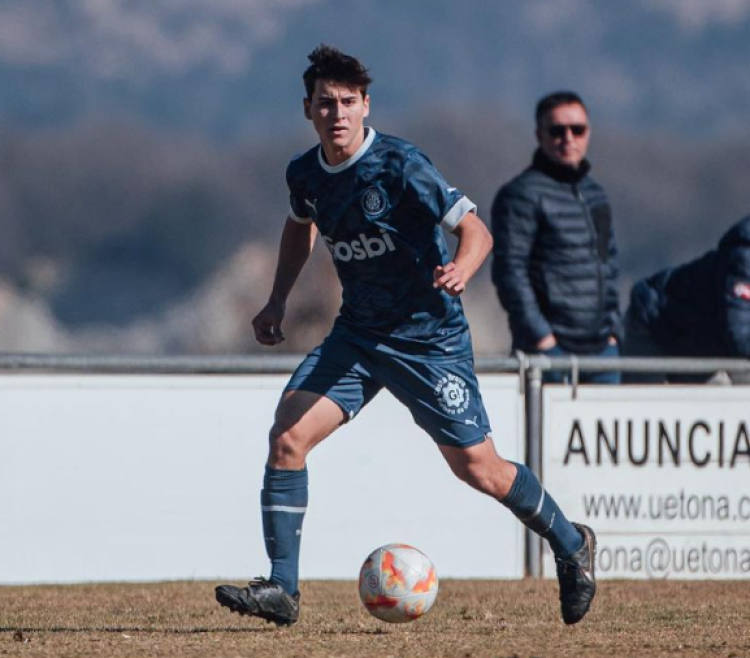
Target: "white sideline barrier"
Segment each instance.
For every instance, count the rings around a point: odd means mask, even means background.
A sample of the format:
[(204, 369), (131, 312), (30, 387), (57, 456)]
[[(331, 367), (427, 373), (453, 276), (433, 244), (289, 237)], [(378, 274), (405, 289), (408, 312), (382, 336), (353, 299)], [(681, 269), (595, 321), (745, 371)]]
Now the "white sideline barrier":
[[(194, 376), (0, 375), (0, 584), (245, 578), (268, 573), (260, 520), (259, 497), (267, 448), (267, 432), (286, 376)], [(414, 425), (408, 412), (384, 391), (358, 417), (314, 450), (309, 460), (310, 504), (304, 527), (301, 571), (302, 579), (357, 578), (361, 562), (376, 546), (395, 541), (413, 544), (431, 556), (441, 577), (520, 578), (524, 571), (524, 529), (500, 504), (470, 489), (453, 476), (429, 437)], [(500, 452), (509, 459), (524, 460), (523, 407), (518, 375), (484, 375), (479, 380)]]
[[(570, 387), (546, 386), (543, 393), (543, 481), (569, 518), (591, 525), (598, 533), (598, 577), (605, 578), (750, 579), (750, 387), (643, 386), (611, 387), (579, 387), (577, 400), (572, 398)], [(545, 548), (543, 575), (553, 577), (554, 567), (549, 550)]]

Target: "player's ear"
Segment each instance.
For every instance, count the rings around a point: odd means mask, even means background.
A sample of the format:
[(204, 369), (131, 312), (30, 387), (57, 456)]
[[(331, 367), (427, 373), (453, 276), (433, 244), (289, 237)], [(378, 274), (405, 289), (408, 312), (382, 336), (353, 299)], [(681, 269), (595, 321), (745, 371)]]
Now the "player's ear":
[(369, 95), (365, 95), (363, 99), (364, 112), (363, 117), (368, 117), (369, 115), (370, 103), (370, 97)]
[(310, 106), (311, 106), (310, 100), (308, 98), (304, 98), (303, 100), (304, 114), (307, 119), (310, 120), (312, 119)]

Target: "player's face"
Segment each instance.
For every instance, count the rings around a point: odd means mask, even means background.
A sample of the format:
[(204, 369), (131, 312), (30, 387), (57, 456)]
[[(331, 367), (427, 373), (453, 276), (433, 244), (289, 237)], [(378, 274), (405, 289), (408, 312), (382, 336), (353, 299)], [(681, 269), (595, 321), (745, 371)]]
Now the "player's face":
[(536, 134), (540, 148), (549, 159), (560, 165), (577, 168), (585, 157), (588, 148), (590, 133), (587, 112), (579, 103), (561, 105), (552, 109), (543, 116), (540, 125), (537, 129)]
[(364, 120), (369, 114), (369, 96), (363, 97), (360, 90), (329, 81), (318, 80), (311, 99), (305, 99), (304, 104), (306, 117), (311, 120), (319, 137), (329, 164), (336, 165), (353, 156), (364, 141)]

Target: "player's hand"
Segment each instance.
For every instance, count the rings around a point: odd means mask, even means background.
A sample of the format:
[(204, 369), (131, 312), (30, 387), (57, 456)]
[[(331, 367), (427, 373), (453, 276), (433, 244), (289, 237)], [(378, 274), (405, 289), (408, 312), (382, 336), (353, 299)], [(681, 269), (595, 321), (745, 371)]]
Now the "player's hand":
[(455, 263), (451, 261), (445, 265), (436, 267), (433, 273), (434, 282), (432, 287), (442, 290), (455, 297), (461, 294), (465, 289), (462, 273)]
[(284, 341), (284, 337), (281, 327), (281, 323), (285, 314), (285, 303), (270, 301), (265, 306), (252, 321), (252, 325), (255, 333), (256, 340), (263, 345), (274, 346), (279, 344)]

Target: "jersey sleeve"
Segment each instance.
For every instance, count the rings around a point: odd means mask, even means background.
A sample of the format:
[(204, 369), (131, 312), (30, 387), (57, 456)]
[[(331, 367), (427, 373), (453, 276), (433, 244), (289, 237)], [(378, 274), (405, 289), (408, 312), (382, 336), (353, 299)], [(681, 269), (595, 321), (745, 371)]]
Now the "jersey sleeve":
[(477, 206), (460, 191), (448, 183), (424, 154), (415, 150), (408, 157), (404, 165), (404, 188), (406, 198), (420, 209), (420, 214), (424, 214), (437, 224), (450, 231), (454, 230), (462, 218), (469, 212), (476, 212)]
[(290, 195), (290, 204), (289, 217), (296, 222), (303, 224), (308, 224), (313, 222), (305, 202), (304, 192), (294, 172), (294, 162), (293, 160), (287, 168), (286, 177)]

